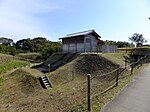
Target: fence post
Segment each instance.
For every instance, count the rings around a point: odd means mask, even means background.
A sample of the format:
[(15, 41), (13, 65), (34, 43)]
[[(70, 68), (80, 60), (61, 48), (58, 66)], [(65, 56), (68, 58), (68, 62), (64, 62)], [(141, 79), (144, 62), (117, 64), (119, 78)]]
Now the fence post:
[(140, 59), (139, 57), (137, 65), (138, 67), (139, 69), (140, 67), (141, 61), (141, 57)]
[(131, 75), (133, 75), (133, 70), (135, 62), (134, 61), (131, 65)]
[(50, 72), (51, 66), (52, 65), (48, 64), (49, 70), (49, 74)]
[(119, 65), (117, 65), (116, 78), (116, 86), (118, 86), (119, 73)]
[(88, 105), (88, 111), (91, 111), (91, 74), (88, 74), (87, 77), (87, 82), (88, 80), (87, 84), (88, 88), (87, 86), (88, 94), (87, 92), (87, 97), (88, 103), (87, 101)]
[(143, 63), (143, 56), (141, 59), (141, 67)]

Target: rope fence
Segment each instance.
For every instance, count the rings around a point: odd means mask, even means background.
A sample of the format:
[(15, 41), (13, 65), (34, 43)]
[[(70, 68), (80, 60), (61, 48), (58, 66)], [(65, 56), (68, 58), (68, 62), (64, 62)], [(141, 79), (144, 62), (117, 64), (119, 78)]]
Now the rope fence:
[[(61, 79), (54, 76), (56, 75), (50, 75), (55, 77), (51, 77), (51, 80), (56, 82), (53, 83), (59, 88), (60, 87), (64, 87), (68, 89), (72, 90), (67, 93), (68, 95), (67, 97), (73, 101), (74, 105), (69, 107), (71, 108), (69, 109), (76, 111), (79, 107), (79, 111), (81, 109), (85, 111), (85, 110), (90, 111), (93, 109), (94, 110), (95, 103), (101, 103), (101, 101), (105, 100), (104, 94), (107, 93), (109, 94), (108, 90), (109, 91), (113, 89), (113, 88), (118, 86), (123, 81), (128, 77), (133, 74), (134, 71), (133, 71), (135, 67), (140, 67), (146, 57), (147, 56), (145, 56), (135, 60), (135, 62), (125, 64), (123, 67), (118, 65), (112, 69), (111, 67), (111, 71), (108, 67), (109, 71), (110, 72), (104, 73), (103, 74), (104, 70), (100, 73), (96, 72), (94, 75), (96, 76), (92, 76), (91, 74), (83, 74), (83, 77), (76, 77), (78, 74), (78, 72), (74, 71), (68, 67), (67, 70), (70, 72), (68, 72), (65, 70), (59, 70), (57, 74), (61, 74)], [(63, 85), (65, 86), (62, 86)]]
[[(114, 87), (118, 86), (119, 81), (123, 80), (124, 78), (128, 76), (133, 75), (134, 69), (135, 67), (140, 68), (138, 67), (142, 66), (144, 59), (146, 59), (147, 56), (145, 54), (145, 56), (138, 59), (136, 59), (138, 60), (129, 64), (130, 65), (125, 64), (125, 67), (121, 68), (118, 64), (117, 67), (117, 68), (111, 71), (110, 72), (95, 76), (91, 77), (91, 76), (89, 73), (87, 76), (87, 81), (86, 81), (88, 86), (87, 89), (87, 110), (90, 111), (91, 111), (91, 105), (92, 99), (96, 97), (101, 95)], [(94, 87), (99, 86), (101, 89), (98, 90), (101, 92), (97, 93), (93, 93), (95, 92), (91, 90), (93, 89), (92, 87), (96, 86)], [(101, 82), (95, 83), (98, 78), (101, 78), (101, 81), (104, 82), (103, 85)], [(109, 83), (106, 88), (105, 86), (104, 85), (105, 83), (106, 81), (107, 83), (110, 81), (111, 84), (109, 86)], [(102, 80), (103, 78), (103, 76), (105, 80), (106, 79), (108, 78), (108, 81), (104, 80)], [(102, 87), (100, 86), (104, 86), (105, 87), (104, 88)], [(126, 71), (126, 75), (122, 75), (125, 74)], [(122, 71), (120, 70), (123, 69)], [(93, 81), (94, 80), (96, 81)]]

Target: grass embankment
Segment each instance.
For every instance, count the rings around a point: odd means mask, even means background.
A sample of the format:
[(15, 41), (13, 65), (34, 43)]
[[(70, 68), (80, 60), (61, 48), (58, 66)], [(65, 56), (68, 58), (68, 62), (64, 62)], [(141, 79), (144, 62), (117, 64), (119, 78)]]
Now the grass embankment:
[(16, 59), (15, 57), (11, 55), (3, 54), (0, 53), (0, 64), (4, 62), (8, 62)]
[(7, 72), (8, 71), (9, 71), (16, 68), (21, 67), (28, 65), (29, 65), (29, 63), (24, 61), (18, 60), (13, 60), (9, 61), (7, 63), (7, 61), (0, 64), (0, 85), (3, 83), (5, 79), (4, 78), (2, 74)]
[(121, 53), (131, 53), (144, 55), (143, 54), (145, 55), (146, 53), (146, 55), (149, 54), (150, 50), (150, 47), (146, 46), (148, 47), (142, 46), (144, 47), (131, 47), (127, 48), (129, 47), (125, 48), (118, 48), (118, 51)]
[[(20, 69), (16, 71), (11, 74), (5, 76), (4, 79), (6, 80), (0, 88), (0, 101), (0, 111), (9, 112), (16, 112), (14, 111), (23, 112), (32, 112), (34, 111), (39, 112), (43, 111), (44, 112), (86, 112), (87, 110), (87, 74), (90, 73), (94, 77), (113, 70), (117, 67), (112, 61), (109, 61), (102, 57), (98, 54), (84, 54), (79, 56), (71, 62), (48, 74), (47, 74), (53, 85), (53, 89), (46, 90), (41, 88), (37, 78), (35, 78), (33, 74), (27, 70)], [(92, 110), (95, 112), (99, 112), (101, 108), (121, 90), (129, 81), (123, 80), (121, 80), (126, 82), (119, 82), (119, 86), (112, 89), (102, 94), (101, 94), (96, 97), (92, 97)], [(98, 93), (100, 93), (105, 89), (110, 86), (115, 79), (114, 76), (117, 76), (114, 74), (109, 75), (111, 76), (96, 78), (91, 81), (92, 87), (92, 96)], [(110, 57), (109, 59), (113, 59), (113, 61), (120, 59), (120, 63), (124, 63), (123, 54), (104, 54)], [(127, 70), (127, 74), (120, 75), (120, 79), (126, 79), (129, 75)]]
[[(33, 102), (35, 102), (42, 99), (43, 96), (37, 95), (41, 98), (37, 100), (36, 97), (37, 94), (40, 94), (41, 87), (37, 78), (33, 76), (28, 72), (24, 71), (23, 68), (20, 68), (10, 74), (8, 74), (4, 75), (4, 82), (0, 87), (0, 106), (0, 111), (3, 112), (34, 112)], [(31, 111), (28, 111), (29, 110)]]
[[(109, 60), (117, 64), (120, 64), (122, 68), (123, 66), (124, 68), (124, 56), (128, 54), (120, 53), (108, 53), (108, 54), (88, 55), (78, 57), (77, 59), (54, 72), (52, 72), (50, 78), (54, 84), (60, 92), (63, 95), (59, 95), (57, 96), (62, 98), (62, 101), (69, 102), (65, 105), (69, 105), (63, 109), (64, 111), (69, 112), (78, 112), (87, 111), (87, 91), (86, 74), (90, 72), (92, 76), (96, 76), (109, 72), (114, 69), (115, 69), (115, 64), (112, 64), (103, 58), (101, 58), (104, 57)], [(107, 103), (127, 84), (132, 80), (133, 76), (134, 75), (130, 76), (130, 69), (129, 71), (128, 69), (121, 74), (120, 73), (119, 80), (119, 84), (117, 87), (113, 87), (108, 90), (109, 91), (103, 92), (103, 91), (113, 84), (115, 82), (116, 72), (105, 77), (95, 78), (95, 79), (91, 81), (92, 87), (92, 111), (95, 112), (99, 112), (103, 106)], [(139, 69), (135, 68), (135, 75), (141, 68)], [(61, 96), (65, 95), (66, 93), (66, 98)], [(102, 56), (103, 57), (98, 57), (99, 56), (97, 55)], [(81, 82), (85, 81), (85, 83)], [(64, 105), (62, 104), (60, 103), (60, 105)], [(67, 101), (64, 100), (66, 99)]]
[[(92, 77), (100, 75), (112, 71), (110, 70), (114, 70), (116, 68), (116, 64), (112, 62), (118, 62), (117, 60), (119, 60), (119, 63), (124, 63), (124, 57), (123, 59), (124, 54), (105, 54), (102, 58), (100, 54), (84, 54), (79, 56), (76, 59), (66, 65), (51, 73), (50, 74), (49, 76), (51, 80), (54, 85), (54, 87), (57, 87), (57, 91), (59, 90), (61, 94), (57, 96), (62, 98), (62, 102), (59, 105), (60, 108), (64, 104), (69, 105), (64, 108), (61, 108), (63, 111), (68, 112), (74, 111), (77, 112), (83, 111), (87, 111), (87, 105), (86, 101), (87, 97), (87, 84), (86, 82), (87, 78), (87, 74), (90, 73)], [(110, 75), (112, 76), (108, 76), (108, 78), (104, 77), (94, 79), (92, 82), (92, 95), (94, 95), (101, 92), (106, 88), (109, 87), (112, 82), (111, 80), (113, 80), (115, 75)], [(106, 56), (110, 58), (109, 61), (105, 58), (104, 57)]]
[(100, 54), (100, 56), (102, 56), (109, 60), (110, 60), (115, 63), (118, 64), (123, 67), (125, 64), (124, 60), (125, 62), (124, 56), (129, 55), (125, 53), (106, 53), (104, 54)]
[(18, 60), (11, 60), (13, 61), (5, 62), (0, 64), (0, 74), (4, 73), (13, 69), (17, 68), (18, 67), (22, 67), (28, 65), (29, 65), (29, 63), (24, 61)]
[[(4, 111), (8, 112), (16, 111), (23, 112), (30, 112), (34, 111), (41, 112), (41, 111), (48, 112), (54, 112), (52, 111), (59, 112), (65, 112), (69, 111), (74, 110), (74, 107), (79, 105), (79, 107), (82, 106), (82, 110), (86, 110), (86, 104), (83, 103), (86, 101), (87, 84), (83, 81), (86, 81), (86, 74), (90, 72), (92, 76), (99, 72), (103, 73), (109, 70), (111, 70), (115, 68), (115, 64), (97, 55), (93, 54), (94, 55), (81, 55), (69, 63), (64, 66), (61, 67), (57, 70), (49, 74), (47, 74), (49, 77), (54, 87), (53, 89), (47, 90), (41, 89), (39, 84), (37, 84), (38, 79), (36, 78), (35, 80), (34, 75), (33, 75), (29, 72), (22, 69), (11, 74), (4, 77), (4, 81), (5, 80), (0, 89), (0, 95), (3, 97), (0, 97), (1, 102), (0, 105), (1, 106), (0, 111), (6, 110)], [(26, 88), (33, 89), (31, 88), (35, 86), (37, 85), (39, 86), (35, 88), (33, 92), (29, 92), (31, 91)], [(27, 81), (30, 80), (31, 78), (31, 81)], [(32, 84), (35, 83), (36, 85)], [(28, 84), (29, 86), (25, 85)], [(6, 97), (11, 96), (8, 98)], [(33, 76), (31, 77), (28, 76)]]
[(42, 61), (42, 57), (40, 53), (18, 53), (20, 54), (16, 55), (22, 59), (29, 61), (36, 62), (41, 62)]
[(13, 69), (15, 69), (15, 68), (24, 66), (29, 65), (29, 63), (24, 61), (16, 60), (16, 57), (9, 55), (5, 54), (1, 54), (0, 52), (0, 85), (4, 82), (4, 78), (3, 77), (1, 74), (2, 74)]

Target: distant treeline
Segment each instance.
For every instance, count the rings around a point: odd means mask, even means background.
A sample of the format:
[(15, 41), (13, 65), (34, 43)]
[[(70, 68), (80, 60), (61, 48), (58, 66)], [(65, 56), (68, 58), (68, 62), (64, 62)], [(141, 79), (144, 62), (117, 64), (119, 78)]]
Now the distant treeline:
[(103, 42), (107, 45), (115, 45), (119, 47), (117, 48), (128, 47), (132, 47), (136, 46), (132, 43), (131, 43), (124, 41), (117, 41), (107, 40)]
[(26, 39), (22, 39), (18, 41), (15, 43), (12, 39), (4, 37), (1, 37), (0, 40), (0, 53), (5, 53), (13, 55), (15, 55), (19, 53), (35, 52), (37, 52), (41, 54), (42, 58), (46, 58), (48, 57), (55, 52), (57, 52), (61, 50), (61, 42), (54, 42), (50, 41), (43, 37), (38, 37), (31, 39), (30, 38)]
[[(52, 54), (56, 52), (61, 51), (61, 42), (53, 42), (43, 37), (38, 37), (31, 39), (30, 38), (18, 40), (17, 42), (14, 42), (12, 39), (4, 37), (1, 37), (0, 40), (0, 53), (5, 53), (13, 55), (15, 55), (19, 53), (24, 53), (33, 52), (40, 53), (43, 59), (45, 59), (51, 55)], [(103, 42), (107, 45), (116, 45), (120, 48), (121, 47), (131, 47), (135, 45), (133, 43), (118, 41), (113, 41), (107, 40)]]

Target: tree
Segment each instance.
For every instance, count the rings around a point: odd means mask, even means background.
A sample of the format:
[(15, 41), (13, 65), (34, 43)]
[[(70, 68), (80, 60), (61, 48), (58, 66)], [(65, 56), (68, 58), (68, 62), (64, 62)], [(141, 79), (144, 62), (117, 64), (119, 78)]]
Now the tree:
[(135, 43), (137, 47), (140, 45), (144, 45), (142, 44), (147, 42), (147, 41), (143, 36), (142, 34), (134, 33), (133, 36), (129, 37), (129, 40)]
[(17, 53), (17, 51), (15, 47), (11, 47), (9, 48), (10, 52), (9, 54), (15, 56)]
[(42, 51), (44, 46), (47, 46), (45, 45), (49, 42), (46, 38), (42, 37), (37, 37), (33, 39), (32, 38), (32, 42), (34, 49), (33, 50), (34, 52), (38, 52)]
[(0, 38), (0, 43), (1, 45), (10, 46), (13, 44), (13, 40), (9, 38), (3, 37)]
[(127, 42), (123, 41), (125, 42), (119, 41), (115, 44), (120, 48), (123, 47), (133, 47), (134, 45), (135, 44)]
[(115, 45), (119, 47), (119, 48), (124, 47), (132, 47), (133, 45), (133, 43), (131, 43), (123, 41), (117, 41), (107, 40), (105, 41), (104, 41), (106, 45)]
[(19, 49), (27, 51), (32, 51), (33, 47), (33, 46), (32, 42), (30, 38), (26, 39), (23, 39), (16, 42), (16, 48)]
[(31, 38), (25, 39), (23, 39), (16, 42), (15, 46), (17, 49), (17, 50), (19, 49), (23, 51), (24, 52), (34, 52), (43, 53), (41, 54), (45, 57), (49, 57), (52, 53), (57, 52), (58, 52), (61, 47), (61, 42), (54, 42), (50, 41), (43, 37), (35, 37), (37, 38), (29, 39)]

